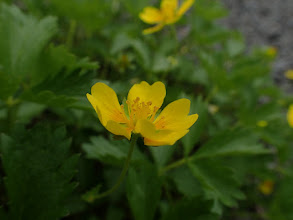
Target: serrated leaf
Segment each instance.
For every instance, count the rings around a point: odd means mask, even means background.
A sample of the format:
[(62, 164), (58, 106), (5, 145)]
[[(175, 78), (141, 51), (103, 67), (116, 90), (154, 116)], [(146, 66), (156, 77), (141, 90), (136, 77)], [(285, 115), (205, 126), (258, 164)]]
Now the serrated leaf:
[(97, 185), (97, 186), (86, 192), (82, 197), (85, 201), (89, 202), (93, 202), (95, 199), (96, 195), (98, 195), (100, 193), (101, 185)]
[(197, 179), (193, 176), (190, 170), (186, 167), (180, 167), (182, 168), (175, 169), (170, 175), (171, 178), (174, 182), (179, 192), (181, 193), (188, 198), (193, 198), (200, 195), (202, 192), (201, 186)]
[(21, 98), (27, 101), (34, 102), (39, 104), (43, 104), (47, 106), (56, 107), (61, 107), (63, 108), (72, 106), (76, 101), (77, 99), (73, 97), (62, 95), (57, 95), (51, 91), (45, 90), (40, 92), (34, 93), (31, 91), (27, 91), (22, 94)]
[(129, 171), (127, 181), (127, 196), (133, 215), (136, 220), (148, 220), (153, 219), (161, 194), (161, 182), (157, 175), (157, 171), (154, 166), (145, 164), (144, 166), (141, 166), (139, 170), (131, 169)]
[(44, 47), (52, 36), (57, 32), (57, 22), (55, 17), (46, 17), (39, 21), (35, 18), (24, 14), (15, 6), (8, 6), (5, 4), (1, 4), (0, 17), (0, 58), (2, 66), (2, 71), (9, 74), (17, 79), (17, 80), (27, 78), (31, 76), (32, 70), (36, 66), (39, 55)]
[(233, 155), (251, 155), (266, 154), (271, 153), (271, 150), (265, 149), (263, 145), (259, 142), (257, 137), (247, 130), (227, 130), (218, 134), (205, 144), (194, 154), (193, 159), (211, 158), (228, 156)]
[(68, 214), (66, 206), (68, 197), (72, 192), (77, 184), (70, 182), (74, 176), (78, 158), (78, 155), (70, 156), (69, 152), (70, 140), (66, 138), (64, 128), (54, 130), (48, 126), (39, 125), (29, 130), (21, 128), (15, 131), (11, 138), (2, 134), (1, 141), (2, 162), (6, 176), (5, 185), (9, 201), (9, 219), (58, 219)]
[(37, 92), (45, 90), (49, 90), (53, 92), (58, 95), (64, 95), (71, 96), (84, 95), (88, 90), (88, 85), (91, 81), (93, 77), (93, 71), (98, 68), (98, 64), (96, 62), (92, 62), (87, 58), (78, 59), (75, 55), (71, 54), (64, 46), (55, 46), (51, 45), (48, 49), (42, 53), (42, 57), (40, 59), (39, 68), (37, 72), (42, 72), (42, 77), (40, 81), (30, 89), (34, 92)]
[[(86, 143), (82, 145), (83, 150), (85, 151), (88, 158), (93, 159), (97, 159), (107, 164), (120, 165), (124, 162), (127, 156), (130, 145), (130, 142), (125, 140), (110, 141), (100, 136), (96, 137), (91, 137), (91, 143)], [(139, 162), (143, 160), (144, 160), (144, 156), (139, 152), (137, 148), (135, 148), (133, 152), (131, 161), (135, 163)]]
[(232, 173), (235, 172), (231, 169), (222, 165), (221, 165), (220, 161), (209, 160), (201, 160), (193, 162), (188, 164), (190, 169), (192, 173), (198, 180), (201, 184), (204, 192), (205, 198), (213, 201), (213, 205), (211, 209), (212, 213), (221, 214), (222, 212), (222, 204), (231, 207), (235, 207), (237, 204), (237, 199), (244, 199), (245, 197), (243, 193), (239, 189), (239, 184), (236, 180), (235, 175)]

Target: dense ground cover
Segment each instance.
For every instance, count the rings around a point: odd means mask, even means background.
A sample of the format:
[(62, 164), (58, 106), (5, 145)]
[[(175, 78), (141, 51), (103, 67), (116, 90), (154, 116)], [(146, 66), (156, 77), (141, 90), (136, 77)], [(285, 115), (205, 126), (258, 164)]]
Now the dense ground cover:
[[(293, 121), (287, 119), (288, 108), (293, 101), (293, 97), (285, 94), (273, 82), (270, 72), (276, 54), (274, 48), (264, 47), (248, 50), (240, 33), (221, 27), (217, 21), (228, 13), (217, 0), (198, 0), (186, 11), (179, 7), (174, 14), (164, 11), (164, 21), (158, 14), (150, 16), (154, 25), (158, 23), (157, 32), (142, 34), (153, 25), (144, 23), (147, 19), (138, 15), (149, 6), (160, 8), (160, 2), (125, 0), (74, 0), (70, 1), (7, 0), (0, 3), (0, 168), (0, 219), (147, 219), (293, 219), (292, 133)], [(131, 142), (107, 131), (100, 122), (86, 95), (95, 83), (101, 82), (116, 90), (121, 105), (133, 85), (145, 81), (151, 84), (160, 81), (165, 85), (167, 93), (162, 109), (176, 99), (185, 98), (191, 101), (190, 114), (198, 114), (198, 119), (187, 134), (173, 145), (155, 147), (145, 146), (142, 137), (135, 143), (128, 173), (116, 190), (101, 199), (99, 195), (116, 184), (127, 157)], [(181, 4), (193, 1), (180, 1)]]

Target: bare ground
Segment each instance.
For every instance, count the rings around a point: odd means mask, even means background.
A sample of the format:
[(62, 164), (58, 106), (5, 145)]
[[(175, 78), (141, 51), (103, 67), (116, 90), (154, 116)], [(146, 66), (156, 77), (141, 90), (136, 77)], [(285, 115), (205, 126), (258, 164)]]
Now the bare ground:
[(278, 54), (272, 70), (272, 75), (275, 81), (286, 91), (293, 92), (293, 82), (284, 77), (284, 72), (289, 69), (293, 69), (293, 0), (221, 0), (225, 6), (225, 7), (229, 9), (229, 16), (222, 21), (221, 23), (230, 28), (238, 30), (243, 33), (249, 46), (273, 46), (277, 48)]

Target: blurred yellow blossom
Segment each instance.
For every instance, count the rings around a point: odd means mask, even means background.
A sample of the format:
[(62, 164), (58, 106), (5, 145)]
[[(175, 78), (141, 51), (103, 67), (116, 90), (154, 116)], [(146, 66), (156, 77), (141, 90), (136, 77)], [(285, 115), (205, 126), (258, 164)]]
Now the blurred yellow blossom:
[(262, 127), (266, 127), (268, 124), (268, 122), (264, 120), (261, 120), (257, 122), (257, 126)]
[(276, 56), (277, 52), (277, 48), (272, 46), (270, 47), (268, 47), (266, 51), (266, 55), (273, 58), (274, 57)]
[(293, 69), (289, 69), (291, 70), (287, 70), (285, 73), (285, 77), (288, 79), (293, 80)]
[(166, 94), (165, 85), (161, 82), (156, 82), (151, 85), (144, 81), (139, 84), (133, 85), (128, 94), (127, 100), (121, 105), (119, 104), (117, 96), (113, 89), (103, 83), (97, 82), (91, 89), (91, 94), (87, 94), (87, 98), (95, 110), (101, 123), (107, 130), (116, 135), (125, 136), (129, 141), (131, 137), (131, 133), (138, 133), (143, 136), (145, 145), (155, 146), (168, 145), (173, 145), (177, 140), (181, 138), (189, 132), (189, 128), (195, 123), (198, 118), (198, 114), (189, 115), (190, 107), (190, 100), (183, 98), (175, 101), (166, 106), (161, 113), (157, 115), (158, 111), (162, 105)]
[(145, 7), (141, 13), (139, 15), (140, 19), (143, 21), (148, 24), (154, 24), (156, 25), (152, 27), (144, 30), (143, 33), (146, 34), (150, 34), (158, 31), (162, 29), (165, 25), (169, 25), (174, 23), (178, 21), (185, 12), (191, 7), (195, 0), (186, 0), (182, 3), (180, 7), (179, 8), (178, 1), (179, 0), (162, 0), (161, 2), (160, 9), (158, 9), (154, 7)]
[(293, 129), (293, 105), (292, 103), (289, 107), (287, 114), (287, 119), (289, 124)]
[(259, 186), (259, 190), (265, 195), (270, 195), (273, 191), (274, 186), (274, 182), (271, 180), (266, 180), (262, 182)]

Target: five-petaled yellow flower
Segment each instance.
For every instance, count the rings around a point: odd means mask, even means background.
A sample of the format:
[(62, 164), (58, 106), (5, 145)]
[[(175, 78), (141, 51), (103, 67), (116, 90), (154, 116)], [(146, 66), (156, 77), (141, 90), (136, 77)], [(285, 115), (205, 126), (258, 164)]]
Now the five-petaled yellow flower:
[(160, 9), (158, 9), (154, 7), (148, 7), (144, 8), (142, 12), (139, 15), (140, 19), (146, 23), (151, 24), (156, 24), (155, 26), (144, 30), (143, 32), (144, 34), (148, 34), (153, 33), (160, 30), (166, 25), (172, 24), (178, 21), (185, 12), (191, 7), (195, 0), (185, 0), (179, 8), (178, 4), (178, 0), (162, 0), (161, 2)]
[(189, 115), (190, 107), (190, 101), (184, 98), (174, 101), (165, 107), (159, 115), (158, 112), (163, 103), (166, 93), (165, 85), (161, 82), (156, 82), (151, 85), (144, 81), (139, 84), (133, 85), (128, 94), (127, 101), (122, 105), (119, 104), (117, 96), (113, 89), (101, 82), (96, 83), (91, 89), (91, 94), (87, 94), (87, 97), (95, 110), (101, 123), (107, 130), (116, 135), (124, 136), (130, 140), (132, 132), (141, 134), (144, 139), (144, 144), (151, 146), (172, 145), (179, 139), (189, 132), (189, 128), (195, 123), (198, 118), (198, 114)]

